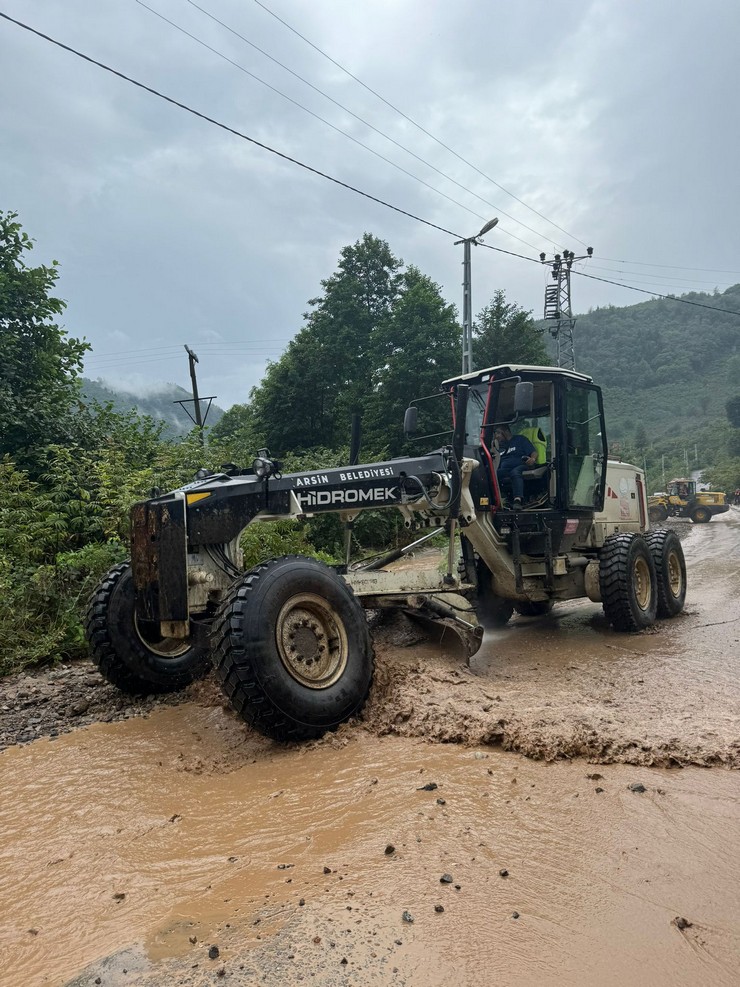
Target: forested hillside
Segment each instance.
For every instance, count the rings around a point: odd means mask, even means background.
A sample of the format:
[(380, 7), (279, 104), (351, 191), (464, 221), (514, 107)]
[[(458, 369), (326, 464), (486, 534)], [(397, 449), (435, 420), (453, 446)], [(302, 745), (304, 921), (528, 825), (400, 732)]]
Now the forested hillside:
[[(123, 414), (133, 411), (138, 415), (151, 417), (155, 421), (164, 423), (163, 434), (170, 437), (187, 435), (193, 428), (193, 422), (184, 408), (175, 401), (191, 401), (186, 406), (193, 415), (192, 394), (175, 383), (166, 384), (144, 395), (116, 388), (102, 380), (91, 380), (82, 376), (81, 385), (83, 399), (88, 402), (111, 403), (114, 411)], [(208, 411), (206, 426), (214, 426), (223, 415), (223, 410), (214, 403)], [(208, 402), (201, 400), (201, 412), (205, 416)]]
[(578, 317), (575, 330), (575, 349), (577, 369), (594, 377), (604, 390), (610, 439), (620, 441), (640, 439), (642, 427), (653, 443), (682, 436), (693, 446), (696, 431), (725, 416), (725, 403), (740, 392), (740, 313), (740, 297), (740, 285), (735, 285), (721, 294), (688, 293), (682, 302), (672, 299), (652, 300), (626, 307), (600, 308)]

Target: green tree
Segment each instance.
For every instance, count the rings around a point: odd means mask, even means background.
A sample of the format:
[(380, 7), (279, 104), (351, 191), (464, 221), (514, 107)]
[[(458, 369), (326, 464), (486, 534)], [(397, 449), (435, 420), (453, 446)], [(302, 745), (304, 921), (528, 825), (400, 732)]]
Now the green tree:
[(740, 428), (740, 394), (727, 400), (725, 407), (727, 418), (733, 427)]
[[(366, 400), (364, 431), (367, 445), (377, 453), (399, 455), (404, 445), (403, 422), (405, 409), (412, 398), (438, 393), (442, 381), (458, 374), (461, 354), (461, 336), (454, 307), (443, 300), (440, 287), (412, 265), (403, 275), (400, 294), (391, 311), (379, 326), (373, 336), (372, 361), (375, 368), (372, 377), (373, 390)], [(425, 416), (425, 427), (436, 432), (452, 427), (449, 402), (440, 399)]]
[(390, 312), (400, 290), (402, 261), (394, 257), (386, 242), (366, 233), (360, 241), (342, 249), (337, 272), (322, 282), (323, 295), (308, 301), (313, 310), (305, 316), (306, 323), (279, 360), (269, 366), (262, 384), (252, 390), (251, 403), (256, 437), (277, 453), (320, 446), (333, 447), (347, 439), (353, 411), (361, 413), (370, 390), (371, 360), (374, 332)]
[(473, 350), (476, 366), (481, 368), (505, 364), (536, 365), (547, 365), (549, 361), (546, 348), (542, 338), (543, 329), (538, 328), (530, 312), (526, 312), (515, 303), (507, 302), (504, 290), (497, 290), (489, 303), (479, 314), (473, 326)]
[(89, 344), (70, 338), (54, 321), (64, 310), (65, 302), (50, 295), (58, 279), (57, 265), (28, 267), (24, 258), (34, 244), (17, 221), (17, 213), (0, 213), (0, 406), (2, 418), (0, 433), (0, 456), (8, 454), (21, 464), (33, 466), (36, 449), (50, 443), (62, 443), (69, 440), (74, 429), (73, 403), (78, 394), (82, 358)]

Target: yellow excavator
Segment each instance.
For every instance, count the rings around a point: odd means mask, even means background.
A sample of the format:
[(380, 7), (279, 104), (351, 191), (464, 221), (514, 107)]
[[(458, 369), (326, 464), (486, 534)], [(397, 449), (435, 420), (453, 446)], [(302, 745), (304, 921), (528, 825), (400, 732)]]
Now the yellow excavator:
[(664, 522), (669, 516), (675, 517), (690, 518), (693, 523), (708, 523), (714, 515), (729, 511), (724, 492), (718, 492), (697, 490), (696, 480), (684, 478), (675, 478), (668, 483), (666, 492), (655, 493), (649, 497), (648, 506), (650, 521), (654, 523)]

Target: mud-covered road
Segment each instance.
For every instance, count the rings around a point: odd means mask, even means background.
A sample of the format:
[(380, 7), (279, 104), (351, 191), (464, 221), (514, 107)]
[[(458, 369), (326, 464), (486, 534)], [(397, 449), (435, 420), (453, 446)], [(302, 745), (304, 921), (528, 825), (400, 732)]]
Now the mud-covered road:
[(0, 688), (0, 891), (0, 984), (316, 984), (615, 984), (684, 985), (740, 983), (740, 783), (740, 761), (740, 510), (686, 530), (689, 591), (685, 614), (638, 636), (617, 635), (608, 629), (596, 604), (564, 604), (543, 620), (518, 618), (505, 630), (488, 638), (468, 669), (451, 641), (413, 643), (413, 629), (394, 627), (378, 633), (378, 678), (362, 720), (315, 744), (284, 748), (253, 735), (224, 708), (214, 687), (207, 682), (179, 696), (133, 704), (99, 682), (91, 666), (76, 666), (1, 682)]

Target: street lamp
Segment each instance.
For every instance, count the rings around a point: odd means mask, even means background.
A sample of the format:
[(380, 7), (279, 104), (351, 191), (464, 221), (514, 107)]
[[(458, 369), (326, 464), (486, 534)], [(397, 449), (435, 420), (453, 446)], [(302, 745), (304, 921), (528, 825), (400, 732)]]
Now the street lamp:
[(470, 248), (471, 243), (477, 246), (481, 237), (495, 227), (499, 221), (497, 217), (488, 221), (475, 236), (455, 241), (455, 245), (464, 244), (463, 314), (462, 368), (462, 375), (472, 372), (473, 368), (472, 347), (472, 318)]

